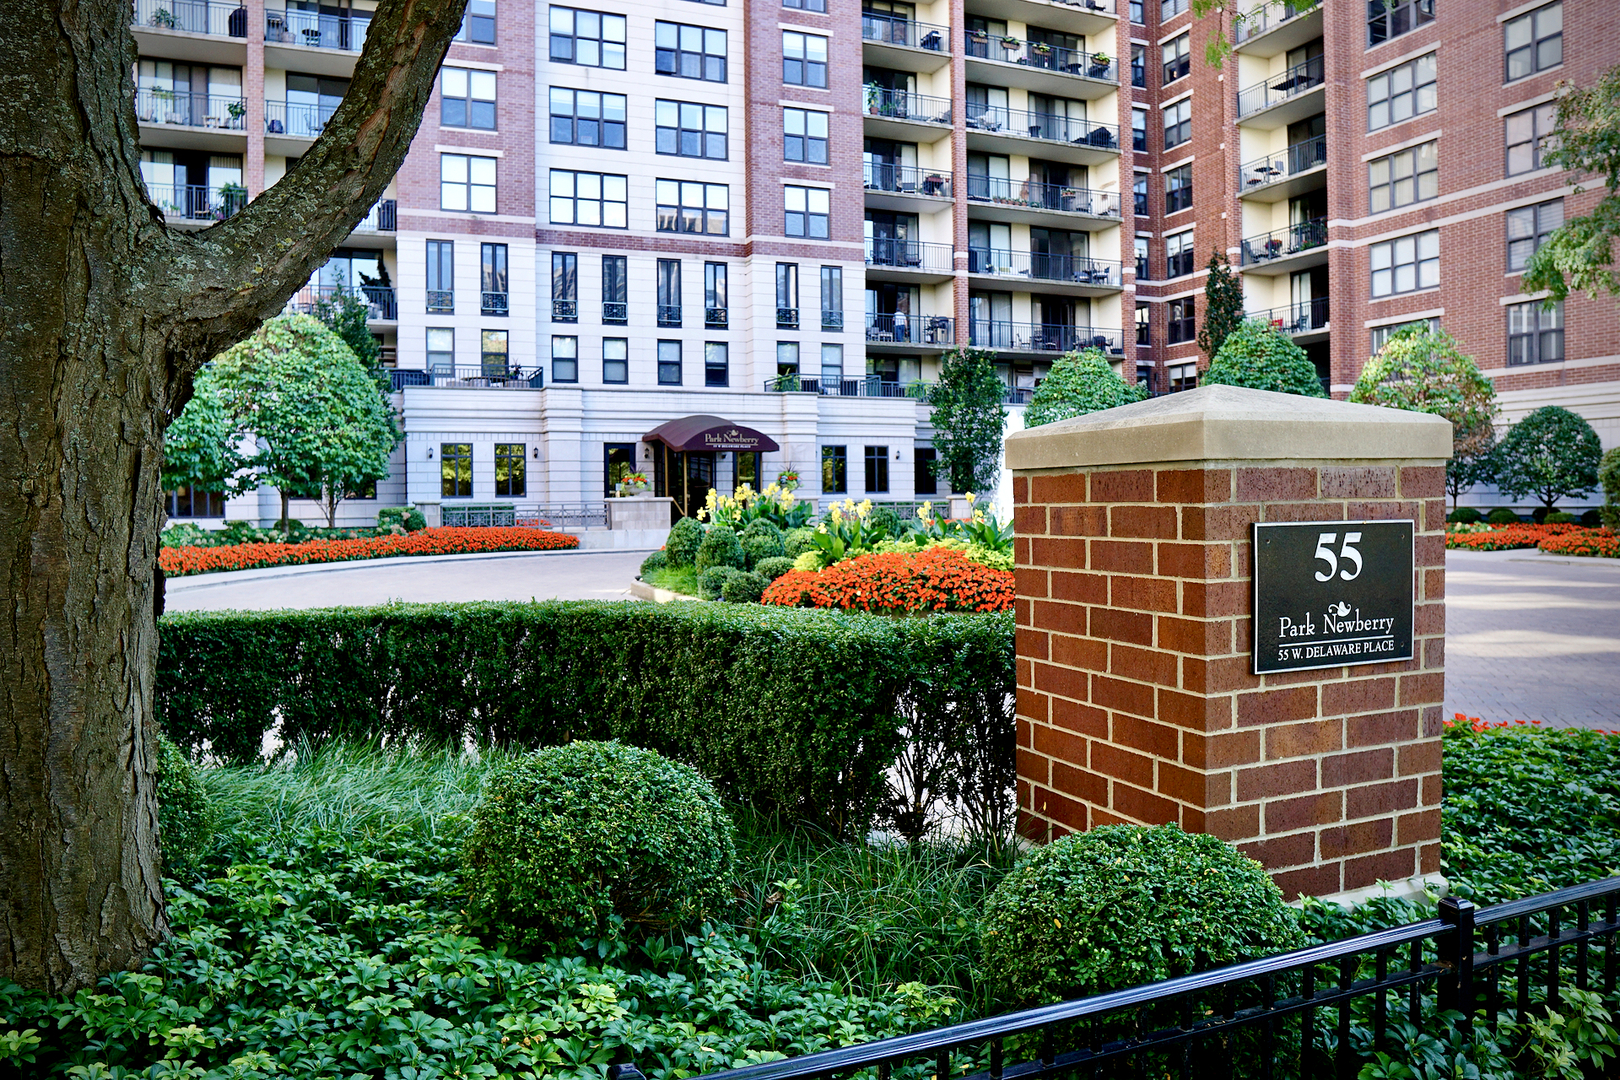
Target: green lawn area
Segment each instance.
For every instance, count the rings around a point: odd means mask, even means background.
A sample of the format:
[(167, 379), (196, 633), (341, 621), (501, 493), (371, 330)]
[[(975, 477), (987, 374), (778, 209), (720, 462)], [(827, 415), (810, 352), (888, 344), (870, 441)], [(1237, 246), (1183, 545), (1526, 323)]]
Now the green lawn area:
[(643, 576), (644, 581), (656, 587), (665, 589), (688, 596), (697, 597), (699, 593), (698, 584), (698, 572), (694, 566), (670, 567), (666, 566), (657, 570), (647, 572)]

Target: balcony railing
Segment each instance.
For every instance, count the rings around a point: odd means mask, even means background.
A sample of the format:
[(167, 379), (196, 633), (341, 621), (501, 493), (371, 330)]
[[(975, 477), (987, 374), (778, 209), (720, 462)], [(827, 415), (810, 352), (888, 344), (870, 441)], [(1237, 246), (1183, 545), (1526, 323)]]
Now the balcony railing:
[(949, 244), (924, 242), (890, 238), (870, 238), (865, 241), (865, 261), (868, 266), (891, 267), (937, 273), (949, 273), (953, 271), (953, 247)]
[(481, 314), (485, 316), (500, 317), (505, 317), (509, 315), (508, 302), (508, 293), (504, 291), (483, 291), (481, 295)]
[(1326, 218), (1317, 218), (1263, 234), (1242, 239), (1241, 266), (1254, 266), (1324, 245), (1327, 240)]
[(926, 397), (927, 384), (886, 381), (877, 375), (841, 377), (786, 374), (764, 381), (764, 391), (770, 393), (807, 393), (831, 396), (904, 399), (920, 400)]
[(434, 314), (454, 314), (454, 290), (431, 290), (426, 291), (426, 312)]
[(318, 48), (356, 52), (362, 50), (370, 19), (297, 10), (266, 10), (265, 42), (299, 45)]
[(1325, 134), (1289, 146), (1281, 153), (1254, 160), (1240, 167), (1239, 180), (1240, 191), (1249, 191), (1303, 172), (1326, 163), (1326, 149)]
[(335, 105), (323, 105), (312, 103), (293, 103), (266, 99), (265, 104), (265, 129), (267, 134), (313, 139), (319, 136), (336, 109)]
[(354, 232), (397, 232), (397, 201), (393, 199), (385, 199), (379, 201), (355, 227)]
[[(1267, 32), (1288, 21), (1297, 17), (1302, 13), (1289, 4), (1265, 1), (1241, 14), (1237, 20), (1233, 42), (1240, 44)], [(1307, 10), (1319, 10), (1314, 6)]]
[(904, 313), (867, 313), (866, 318), (865, 338), (868, 343), (889, 344), (915, 344), (935, 346), (955, 345), (954, 320), (943, 316), (910, 316)]
[(602, 318), (604, 323), (616, 325), (622, 325), (628, 322), (628, 302), (604, 302), (602, 306)]
[(219, 221), (229, 217), (244, 207), (248, 201), (246, 190), (237, 184), (211, 188), (203, 185), (147, 183), (146, 187), (151, 200), (167, 217), (196, 221)]
[(578, 301), (569, 299), (554, 299), (551, 303), (551, 321), (558, 322), (578, 322)]
[(1329, 297), (1323, 296), (1285, 306), (1248, 313), (1247, 318), (1267, 321), (1275, 328), (1289, 334), (1300, 334), (1320, 330), (1326, 327), (1329, 321)]
[(822, 309), (821, 314), (821, 330), (826, 331), (841, 331), (844, 326), (844, 315), (842, 310), (832, 310)]
[(133, 25), (137, 26), (241, 38), (247, 37), (247, 13), (245, 7), (236, 0), (135, 0)]
[(969, 31), (966, 35), (966, 56), (994, 60), (1115, 83), (1119, 81), (1117, 61), (1105, 54), (1085, 52), (1033, 41), (1026, 41)]
[(952, 172), (920, 168), (916, 166), (875, 162), (867, 162), (864, 167), (864, 185), (866, 190), (912, 195), (919, 195), (949, 198), (953, 195)]
[(682, 324), (682, 305), (661, 304), (656, 306), (656, 317), (658, 326), (668, 328), (679, 328)]
[(1107, 353), (1122, 353), (1123, 334), (1122, 330), (1058, 324), (1002, 321), (997, 320), (971, 320), (969, 324), (969, 345), (1006, 351), (1032, 351), (1060, 353), (1095, 347)]
[(911, 20), (874, 12), (862, 12), (862, 37), (864, 41), (926, 49), (930, 51), (940, 51), (945, 48), (949, 35), (949, 27)]
[(135, 93), (135, 108), (139, 122), (150, 124), (168, 124), (200, 128), (240, 131), (244, 129), (245, 106), (241, 97), (149, 87), (137, 87)]
[(395, 289), (388, 286), (348, 286), (314, 285), (303, 288), (288, 301), (285, 310), (289, 313), (305, 314), (318, 316), (323, 306), (334, 302), (338, 296), (348, 294), (366, 305), (368, 320), (397, 321), (398, 311)]
[(1120, 192), (1043, 183), (1029, 179), (1019, 180), (969, 173), (967, 177), (967, 193), (970, 200), (1017, 206), (1026, 206), (1032, 209), (1082, 213), (1098, 217), (1119, 218), (1121, 213)]
[(1323, 84), (1324, 80), (1324, 57), (1318, 56), (1307, 60), (1263, 81), (1240, 91), (1237, 105), (1240, 118), (1280, 103)]
[(1122, 264), (1116, 261), (1094, 259), (1089, 257), (1002, 249), (969, 247), (969, 273), (1047, 281), (1055, 281), (1118, 288), (1122, 286)]
[(951, 99), (947, 98), (868, 86), (865, 92), (866, 113), (871, 116), (943, 124), (951, 123)]
[(799, 329), (799, 308), (779, 306), (776, 309), (776, 328), (781, 329)]
[(393, 390), (400, 390), (406, 387), (424, 387), (470, 389), (541, 389), (544, 385), (543, 369), (527, 370), (518, 365), (504, 366), (492, 365), (437, 365), (429, 369), (392, 369), (390, 374)]
[(968, 129), (1057, 142), (1096, 147), (1100, 149), (1119, 149), (1119, 127), (1071, 117), (992, 106), (984, 107), (969, 105), (966, 124)]
[(729, 324), (729, 313), (727, 307), (706, 306), (704, 318), (705, 328), (718, 329), (725, 329)]

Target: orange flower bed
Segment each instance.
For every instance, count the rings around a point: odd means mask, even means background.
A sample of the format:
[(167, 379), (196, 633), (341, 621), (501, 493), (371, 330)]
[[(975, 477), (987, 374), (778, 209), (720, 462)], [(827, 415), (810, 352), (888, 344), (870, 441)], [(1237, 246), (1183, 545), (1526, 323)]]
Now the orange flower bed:
[(1611, 528), (1598, 528), (1558, 534), (1543, 539), (1538, 545), (1541, 550), (1549, 553), (1595, 557), (1620, 558), (1620, 536)]
[(1538, 547), (1546, 539), (1564, 534), (1586, 532), (1582, 526), (1571, 524), (1534, 524), (1520, 523), (1491, 528), (1491, 531), (1466, 533), (1448, 532), (1446, 536), (1447, 548), (1485, 551), (1492, 551)]
[(456, 527), (431, 528), (404, 535), (391, 535), (361, 539), (315, 540), (300, 544), (252, 543), (218, 547), (162, 548), (159, 562), (166, 576), (176, 577), (209, 572), (394, 557), (510, 551), (574, 549), (579, 545), (578, 537), (520, 526), (476, 528)]
[(880, 613), (945, 612), (995, 612), (1012, 610), (1015, 593), (1013, 572), (988, 568), (968, 560), (960, 551), (935, 548), (915, 554), (891, 553), (869, 554), (842, 561), (818, 572), (792, 571), (775, 580), (765, 591), (761, 603), (783, 606), (829, 608)]

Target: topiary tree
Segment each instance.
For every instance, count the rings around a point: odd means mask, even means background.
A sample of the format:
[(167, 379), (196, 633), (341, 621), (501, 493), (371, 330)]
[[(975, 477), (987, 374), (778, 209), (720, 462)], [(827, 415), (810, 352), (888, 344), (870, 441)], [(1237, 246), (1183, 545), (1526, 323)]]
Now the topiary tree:
[(794, 568), (794, 560), (786, 557), (776, 557), (761, 560), (753, 570), (770, 581), (774, 581)]
[(698, 595), (700, 599), (713, 601), (723, 598), (724, 587), (730, 578), (744, 572), (738, 568), (731, 566), (712, 566), (700, 572), (698, 576)]
[(737, 534), (730, 527), (716, 526), (707, 530), (697, 551), (694, 564), (699, 573), (714, 567), (746, 568), (746, 556)]
[(1035, 391), (1024, 418), (1025, 426), (1030, 428), (1141, 400), (1145, 395), (1145, 389), (1128, 383), (1115, 372), (1101, 351), (1093, 347), (1079, 352), (1068, 352), (1057, 360)]
[(1560, 498), (1585, 496), (1597, 486), (1602, 450), (1597, 434), (1586, 420), (1567, 409), (1557, 406), (1545, 406), (1534, 411), (1509, 429), (1496, 454), (1496, 477), (1499, 490), (1516, 500), (1528, 495), (1535, 497), (1549, 513)]
[(953, 490), (966, 491), (992, 490), (998, 482), (1006, 414), (1003, 404), (1008, 389), (996, 372), (992, 350), (963, 346), (945, 352), (938, 383), (929, 390), (928, 402), (932, 407), (933, 440), (937, 455), (934, 467), (936, 474), (948, 479)]
[(706, 531), (703, 525), (694, 519), (683, 517), (674, 524), (665, 541), (664, 550), (670, 567), (679, 568), (694, 565), (697, 553)]
[(734, 829), (711, 785), (695, 770), (649, 751), (613, 742), (574, 742), (497, 764), (486, 782), (461, 859), (470, 919), (504, 941), (521, 947), (545, 945), (573, 936), (603, 937), (615, 931), (615, 916), (628, 928), (648, 933), (693, 921), (725, 904), (735, 854)]
[(794, 559), (805, 552), (814, 550), (816, 546), (814, 540), (814, 530), (807, 528), (796, 528), (788, 531), (784, 536), (785, 556), (790, 559)]
[(721, 595), (723, 600), (733, 603), (758, 603), (771, 580), (760, 573), (753, 571), (741, 571), (729, 575), (722, 586)]
[(1605, 495), (1605, 503), (1599, 510), (1602, 523), (1611, 528), (1620, 530), (1620, 445), (1607, 451), (1599, 462), (1598, 479)]
[(1233, 273), (1225, 255), (1216, 249), (1208, 262), (1205, 289), (1206, 314), (1197, 334), (1197, 343), (1212, 363), (1227, 337), (1245, 321), (1244, 295), (1240, 276)]
[(1262, 320), (1250, 319), (1243, 322), (1227, 336), (1215, 358), (1201, 379), (1202, 385), (1223, 384), (1304, 396), (1327, 397), (1314, 368), (1303, 350), (1286, 335)]
[(667, 553), (661, 550), (650, 553), (643, 561), (638, 572), (642, 580), (646, 580), (649, 575), (665, 568), (667, 564)]

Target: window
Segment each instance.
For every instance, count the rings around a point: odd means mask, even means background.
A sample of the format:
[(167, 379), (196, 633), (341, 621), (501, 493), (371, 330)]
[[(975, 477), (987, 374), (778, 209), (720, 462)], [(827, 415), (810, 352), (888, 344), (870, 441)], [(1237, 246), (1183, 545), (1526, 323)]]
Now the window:
[(1545, 309), (1541, 300), (1507, 306), (1508, 330), (1507, 364), (1514, 365), (1554, 362), (1564, 359), (1564, 339), (1562, 302), (1555, 303), (1551, 309)]
[(661, 154), (721, 160), (728, 158), (728, 113), (725, 107), (660, 99), (655, 103), (655, 150)]
[(1172, 213), (1189, 208), (1192, 204), (1192, 189), (1191, 162), (1166, 173), (1166, 214)]
[(496, 77), (495, 72), (448, 67), (441, 70), (441, 126), (492, 130), (496, 129)]
[(1135, 310), (1136, 344), (1143, 346), (1150, 345), (1151, 309), (1151, 305), (1146, 303), (1136, 303)]
[(877, 493), (887, 493), (889, 489), (889, 463), (887, 446), (865, 446), (865, 491), (870, 494)]
[(1553, 3), (1511, 20), (1505, 24), (1505, 80), (1512, 81), (1557, 66), (1562, 63), (1562, 3)]
[(826, 0), (782, 0), (782, 7), (787, 8), (824, 13), (826, 12)]
[(495, 0), (469, 0), (462, 23), (454, 40), (478, 44), (495, 45), (496, 15)]
[(842, 331), (844, 323), (843, 308), (842, 267), (823, 265), (820, 272), (821, 327), (823, 331)]
[(1195, 336), (1195, 297), (1183, 297), (1169, 302), (1168, 342), (1174, 344), (1193, 340)]
[(508, 246), (504, 244), (483, 243), (481, 247), (481, 314), (492, 316), (506, 316), (508, 312)]
[(552, 6), (550, 10), (550, 58), (553, 62), (570, 63), (582, 66), (626, 70), (626, 18), (620, 15)]
[(681, 385), (681, 342), (676, 340), (660, 340), (657, 344), (657, 376), (659, 385)]
[(552, 322), (577, 322), (578, 315), (577, 264), (577, 254), (570, 252), (553, 252), (551, 270), (552, 308)]
[(824, 112), (784, 107), (784, 158), (788, 161), (821, 164), (828, 164), (828, 114)]
[(729, 370), (728, 345), (723, 342), (706, 342), (704, 355), (705, 365), (705, 387), (725, 387), (729, 385)]
[(659, 232), (675, 232), (725, 236), (729, 231), (728, 185), (658, 179), (656, 183), (657, 212), (656, 227)]
[(223, 518), (225, 513), (225, 495), (220, 492), (205, 491), (193, 483), (179, 485), (175, 489), (164, 492), (167, 512), (170, 518)]
[(603, 323), (621, 326), (626, 323), (628, 315), (627, 294), (627, 256), (603, 255), (602, 262)]
[(603, 372), (603, 382), (609, 384), (628, 384), (628, 338), (604, 338), (602, 348)]
[(799, 277), (797, 264), (778, 262), (775, 267), (776, 307), (776, 324), (778, 328), (799, 329)]
[(453, 259), (453, 241), (427, 240), (426, 245), (426, 309), (428, 313), (454, 313)]
[(836, 344), (822, 344), (821, 349), (821, 384), (824, 392), (837, 393), (841, 391), (843, 382), (843, 346)]
[(508, 330), (482, 330), (480, 337), (481, 374), (487, 377), (496, 377), (508, 375), (509, 347)]
[(521, 498), (526, 496), (526, 444), (496, 443), (495, 448), (495, 497), (500, 498)]
[(1385, 344), (1394, 333), (1407, 327), (1424, 326), (1437, 331), (1440, 327), (1440, 321), (1438, 317), (1431, 318), (1407, 321), (1371, 328), (1370, 333), (1370, 355), (1377, 355)]
[(1147, 122), (1148, 112), (1146, 108), (1132, 107), (1132, 138), (1133, 150), (1144, 151), (1148, 150), (1147, 139)]
[(1142, 44), (1133, 44), (1131, 48), (1131, 86), (1146, 88), (1146, 66), (1147, 46)]
[(1192, 230), (1166, 237), (1167, 277), (1175, 277), (1194, 273), (1194, 243)]
[(1178, 392), (1195, 389), (1198, 381), (1196, 361), (1168, 367), (1166, 371), (1167, 381), (1171, 392)]
[(550, 142), (616, 149), (626, 149), (626, 99), (624, 95), (572, 90), (558, 87), (550, 87)]
[(1532, 255), (1563, 222), (1563, 199), (1558, 199), (1531, 206), (1517, 208), (1507, 212), (1507, 259), (1509, 272), (1523, 271)]
[(727, 81), (727, 36), (725, 31), (686, 24), (658, 21), (655, 25), (655, 71), (661, 74), (723, 83)]
[(1133, 180), (1133, 197), (1134, 213), (1138, 216), (1147, 216), (1149, 212), (1148, 203), (1149, 176), (1145, 173), (1135, 173)]
[(574, 336), (553, 336), (551, 340), (552, 383), (578, 383), (578, 338)]
[(933, 447), (923, 448), (919, 447), (914, 450), (914, 490), (916, 495), (934, 495), (938, 493), (937, 480), (934, 470), (936, 451)]
[(1437, 106), (1436, 77), (1437, 70), (1436, 55), (1431, 53), (1375, 75), (1367, 80), (1368, 114), (1368, 131), (1374, 131), (1435, 110)]
[(822, 493), (835, 494), (847, 493), (847, 448), (843, 446), (822, 446)]
[(799, 370), (799, 345), (795, 342), (777, 342), (777, 371), (779, 376), (797, 374)]
[(441, 475), (441, 498), (470, 498), (473, 494), (472, 471), (472, 447), (470, 443), (441, 443), (439, 447)]
[(1166, 21), (1188, 10), (1188, 0), (1161, 0), (1161, 22)]
[(550, 223), (627, 229), (627, 176), (553, 169), (550, 173)]
[(454, 328), (426, 328), (426, 350), (427, 366), (430, 373), (452, 373), (454, 366)]
[(1184, 33), (1161, 46), (1162, 62), (1162, 84), (1168, 84), (1186, 75), (1190, 72), (1189, 34)]
[(1509, 115), (1505, 120), (1506, 173), (1510, 176), (1544, 167), (1543, 155), (1556, 124), (1556, 104), (1549, 103)]
[(1190, 137), (1191, 98), (1187, 98), (1163, 109), (1164, 129), (1164, 148), (1167, 149), (1188, 142)]
[(787, 84), (823, 88), (827, 86), (827, 52), (828, 38), (820, 36), (788, 31), (782, 33), (783, 67), (783, 82)]
[(496, 213), (496, 158), (441, 153), (441, 210)]
[(1435, 0), (1368, 0), (1368, 47), (1373, 46), (1413, 30), (1433, 20)]
[(657, 264), (657, 322), (660, 327), (678, 327), (682, 325), (681, 284), (681, 262), (676, 259), (658, 259)]
[(1438, 154), (1436, 142), (1429, 142), (1369, 162), (1369, 211), (1375, 213), (1434, 198), (1438, 195)]
[(1372, 296), (1376, 298), (1410, 292), (1437, 286), (1439, 282), (1439, 256), (1438, 229), (1419, 233), (1372, 245), (1370, 251), (1372, 274)]
[(829, 235), (830, 205), (830, 193), (827, 189), (796, 186), (784, 186), (785, 222), (785, 232), (787, 236), (827, 239)]
[(1134, 238), (1135, 269), (1137, 281), (1145, 281), (1150, 279), (1149, 268), (1149, 237), (1139, 235)]
[(728, 324), (728, 280), (727, 264), (720, 262), (706, 262), (704, 268), (704, 286), (705, 326), (709, 328), (725, 328)]

